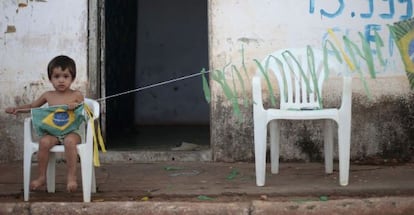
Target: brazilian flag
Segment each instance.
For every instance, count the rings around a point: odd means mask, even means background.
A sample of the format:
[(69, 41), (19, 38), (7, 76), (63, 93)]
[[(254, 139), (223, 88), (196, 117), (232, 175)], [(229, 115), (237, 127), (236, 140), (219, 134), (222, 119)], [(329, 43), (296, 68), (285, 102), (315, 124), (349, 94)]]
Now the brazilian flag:
[(398, 47), (402, 59), (405, 67), (406, 73), (410, 83), (411, 89), (414, 89), (414, 18), (394, 23), (392, 26), (389, 26), (392, 34)]
[(84, 104), (82, 103), (73, 110), (68, 110), (68, 107), (66, 105), (56, 106), (52, 106), (39, 108), (35, 108), (31, 110), (32, 119), (32, 123), (35, 130), (39, 136), (44, 136), (42, 135), (49, 134), (55, 136), (65, 135), (79, 129), (80, 125), (85, 121), (84, 108)]

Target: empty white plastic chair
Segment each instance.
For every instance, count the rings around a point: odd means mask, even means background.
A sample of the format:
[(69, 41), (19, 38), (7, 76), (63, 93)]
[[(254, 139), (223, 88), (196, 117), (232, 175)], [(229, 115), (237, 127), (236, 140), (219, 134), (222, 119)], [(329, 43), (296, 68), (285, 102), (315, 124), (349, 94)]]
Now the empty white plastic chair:
[[(333, 130), (334, 126), (333, 121), (337, 122), (338, 132), (339, 178), (339, 184), (345, 186), (348, 184), (350, 160), (351, 117), (352, 87), (352, 77), (345, 75), (345, 65), (341, 64), (335, 58), (331, 57), (328, 62), (330, 71), (325, 71), (324, 58), (323, 51), (314, 49), (309, 48), (289, 49), (284, 49), (274, 52), (264, 59), (260, 64), (264, 67), (268, 61), (268, 71), (272, 71), (276, 78), (279, 87), (280, 99), (280, 109), (273, 108), (265, 109), (263, 105), (262, 90), (261, 80), (263, 71), (258, 70), (252, 81), (253, 99), (254, 133), (256, 181), (257, 186), (264, 186), (266, 169), (267, 132), (269, 128), (270, 143), (271, 171), (274, 175), (278, 173), (279, 165), (280, 130), (278, 120), (306, 120), (325, 119), (324, 130), (324, 141), (325, 169), (326, 173), (333, 173)], [(342, 95), (342, 99), (340, 108), (323, 108), (321, 100), (323, 84), (329, 72), (342, 72), (343, 78)], [(269, 61), (267, 60), (270, 55)]]
[[(81, 143), (77, 145), (77, 152), (80, 158), (82, 179), (83, 199), (84, 202), (91, 202), (91, 192), (96, 193), (96, 185), (93, 161), (93, 126), (91, 125), (92, 121), (88, 120), (84, 124), (86, 133)], [(24, 165), (23, 169), (24, 173), (24, 201), (29, 201), (29, 187), (31, 172), (32, 155), (39, 150), (38, 142), (33, 140), (32, 127), (32, 118), (26, 118), (24, 124), (24, 157), (23, 159)], [(56, 145), (50, 149), (50, 153), (47, 171), (47, 190), (50, 194), (55, 192), (55, 176), (56, 154), (65, 150), (63, 145)], [(96, 101), (91, 99), (85, 98), (84, 102), (90, 108), (93, 113), (94, 120), (93, 121), (99, 117), (100, 111), (99, 103)]]

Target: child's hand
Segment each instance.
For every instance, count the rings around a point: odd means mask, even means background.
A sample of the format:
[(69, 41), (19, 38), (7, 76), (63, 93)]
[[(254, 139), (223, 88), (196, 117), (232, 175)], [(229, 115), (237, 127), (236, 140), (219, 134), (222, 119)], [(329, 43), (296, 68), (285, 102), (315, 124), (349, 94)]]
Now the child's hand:
[(68, 108), (68, 110), (73, 110), (80, 104), (76, 103), (69, 103), (71, 104), (67, 104)]
[(15, 116), (18, 112), (18, 108), (17, 110), (15, 107), (8, 107), (10, 108), (6, 108), (5, 111), (5, 112), (9, 114), (14, 114)]

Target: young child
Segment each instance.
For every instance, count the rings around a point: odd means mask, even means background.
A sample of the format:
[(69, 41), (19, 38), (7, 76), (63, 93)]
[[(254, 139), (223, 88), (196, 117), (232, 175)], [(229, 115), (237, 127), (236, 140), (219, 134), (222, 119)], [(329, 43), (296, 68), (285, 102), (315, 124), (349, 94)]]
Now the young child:
[[(54, 58), (49, 62), (47, 69), (49, 79), (55, 90), (45, 92), (36, 100), (29, 104), (16, 107), (10, 107), (5, 109), (6, 113), (12, 114), (16, 114), (20, 112), (29, 112), (31, 108), (36, 108), (41, 106), (47, 102), (49, 106), (60, 105), (67, 105), (69, 110), (73, 110), (79, 104), (83, 102), (84, 98), (81, 92), (70, 88), (76, 77), (76, 65), (73, 59), (62, 55)], [(74, 192), (77, 188), (77, 178), (76, 174), (77, 162), (77, 150), (76, 146), (80, 143), (81, 139), (80, 135), (76, 132), (72, 132), (61, 137), (54, 136), (47, 134), (41, 137), (39, 141), (38, 162), (38, 170), (39, 174), (37, 179), (33, 180), (30, 185), (31, 190), (35, 190), (45, 185), (46, 181), (46, 173), (49, 156), (49, 149), (58, 144), (63, 144), (65, 148), (65, 156), (67, 167), (67, 192)]]

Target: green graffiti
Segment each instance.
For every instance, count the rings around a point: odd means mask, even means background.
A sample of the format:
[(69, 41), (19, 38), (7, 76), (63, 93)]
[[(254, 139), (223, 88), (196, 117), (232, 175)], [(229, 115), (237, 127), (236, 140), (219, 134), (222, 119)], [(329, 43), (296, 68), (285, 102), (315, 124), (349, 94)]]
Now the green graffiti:
[[(275, 96), (270, 79), (268, 73), (268, 67), (270, 56), (266, 61), (264, 69), (260, 62), (256, 59), (254, 59), (254, 63), (255, 61), (260, 71), (265, 79), (267, 87), (268, 87), (269, 93), (269, 98), (271, 102), (271, 103), (274, 107), (276, 104)], [(277, 60), (279, 59), (274, 58)]]
[[(386, 61), (383, 56), (384, 43), (378, 32), (374, 32), (375, 43), (374, 44), (374, 52), (368, 41), (361, 32), (358, 33), (360, 45), (356, 42), (352, 41), (348, 36), (344, 36), (340, 39), (335, 35), (331, 29), (328, 29), (328, 33), (332, 37), (325, 40), (322, 47), (323, 53), (323, 61), (324, 71), (328, 73), (325, 77), (329, 77), (329, 60), (332, 57), (340, 63), (345, 62), (351, 73), (356, 73), (359, 77), (362, 83), (368, 98), (371, 99), (371, 93), (368, 85), (366, 75), (374, 80), (377, 76), (377, 72), (375, 66), (376, 60), (382, 68), (386, 66)], [(245, 108), (253, 102), (248, 97), (245, 81), (251, 81), (247, 69), (245, 62), (244, 49), (242, 45), (241, 51), (242, 65), (238, 67), (238, 65), (228, 64), (220, 70), (213, 70), (211, 73), (211, 80), (217, 82), (220, 86), (225, 96), (231, 103), (233, 107), (234, 114), (240, 119), (242, 118), (240, 108), (239, 101), (243, 100), (242, 103)], [(272, 106), (276, 106), (276, 96), (270, 78), (268, 71), (270, 61), (276, 62), (279, 67), (283, 67), (281, 62), (291, 60), (299, 67), (301, 76), (310, 92), (310, 83), (315, 87), (314, 90), (322, 108), (322, 97), (318, 88), (315, 64), (312, 47), (307, 46), (308, 71), (311, 77), (307, 77), (297, 58), (287, 50), (283, 56), (283, 60), (270, 55), (262, 63), (255, 58), (253, 61), (263, 77), (269, 92), (269, 99)], [(406, 37), (408, 31), (413, 29), (414, 24), (403, 24), (404, 27), (388, 26), (395, 40), (401, 40)], [(207, 101), (210, 102), (210, 91), (207, 79), (203, 73), (203, 88)], [(414, 88), (414, 72), (409, 72), (407, 68), (407, 74), (411, 84), (411, 88)], [(287, 98), (286, 77), (283, 76), (283, 80), (285, 89), (280, 89), (280, 93), (284, 93), (286, 99)], [(231, 77), (226, 77), (225, 73), (230, 66)], [(367, 71), (363, 69), (366, 65)], [(239, 90), (241, 91), (241, 96), (239, 96)], [(291, 64), (287, 64), (291, 68)], [(240, 85), (240, 89), (236, 88)]]
[(208, 81), (206, 76), (206, 72), (204, 68), (203, 68), (201, 72), (200, 72), (202, 75), (202, 87), (206, 101), (209, 103), (211, 102), (211, 93)]

